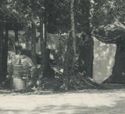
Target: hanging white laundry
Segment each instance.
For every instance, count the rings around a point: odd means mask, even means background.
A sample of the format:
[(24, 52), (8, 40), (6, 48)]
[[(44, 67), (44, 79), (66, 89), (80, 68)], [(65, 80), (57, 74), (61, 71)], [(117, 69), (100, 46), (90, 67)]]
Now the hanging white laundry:
[(110, 76), (112, 74), (112, 70), (114, 63), (115, 60), (116, 46), (115, 44), (106, 44), (100, 41), (95, 38), (94, 39), (94, 55), (93, 70), (93, 75), (95, 80), (99, 83), (100, 83)]

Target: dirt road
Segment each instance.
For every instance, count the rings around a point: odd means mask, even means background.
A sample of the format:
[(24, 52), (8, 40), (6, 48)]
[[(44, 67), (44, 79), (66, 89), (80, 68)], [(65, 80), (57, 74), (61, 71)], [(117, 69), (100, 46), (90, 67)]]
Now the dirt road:
[(125, 90), (114, 90), (106, 91), (98, 90), (100, 91), (94, 90), (90, 90), (88, 91), (81, 91), (74, 93), (62, 93), (58, 94), (42, 95), (13, 95), (4, 94), (0, 95), (0, 114), (125, 114)]

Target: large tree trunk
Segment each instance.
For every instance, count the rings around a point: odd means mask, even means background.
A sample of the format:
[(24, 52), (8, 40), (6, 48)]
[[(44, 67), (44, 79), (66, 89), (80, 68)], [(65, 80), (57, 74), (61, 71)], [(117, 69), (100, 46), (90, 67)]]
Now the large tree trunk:
[(91, 77), (92, 79), (93, 73), (93, 57), (94, 59), (93, 54), (93, 47), (94, 43), (92, 38), (91, 37), (91, 36), (82, 35), (82, 39), (86, 39), (86, 42), (85, 40), (80, 43), (82, 43), (79, 47), (79, 61), (78, 59), (79, 67), (79, 71), (86, 77)]
[(81, 23), (82, 28), (81, 26), (83, 32), (81, 36), (81, 40), (79, 48), (79, 71), (85, 75), (83, 76), (90, 77), (92, 78), (93, 74), (93, 47), (94, 43), (93, 42), (93, 38), (91, 36), (91, 29), (92, 29), (90, 25), (91, 24), (90, 19), (91, 15), (90, 14), (91, 4), (89, 0), (85, 0), (83, 1), (81, 0), (81, 4), (84, 4), (81, 6), (85, 6), (81, 8), (83, 14), (82, 15), (83, 20)]
[(69, 36), (67, 42), (67, 49), (65, 54), (64, 67), (64, 89), (67, 90), (68, 90), (70, 86), (70, 82), (71, 78), (74, 74), (74, 68), (75, 64), (76, 60), (75, 62), (76, 52), (76, 41), (75, 26), (75, 17), (74, 6), (75, 0), (71, 0), (70, 3), (70, 9), (71, 23), (71, 33), (70, 31)]

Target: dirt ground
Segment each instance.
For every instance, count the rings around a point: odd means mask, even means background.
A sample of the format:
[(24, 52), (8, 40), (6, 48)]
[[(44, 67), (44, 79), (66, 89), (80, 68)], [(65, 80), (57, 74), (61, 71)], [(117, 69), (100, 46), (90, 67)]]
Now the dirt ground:
[(86, 90), (74, 92), (60, 93), (53, 94), (49, 94), (33, 95), (12, 93), (10, 94), (1, 94), (0, 97), (0, 114), (125, 114), (125, 89), (117, 89), (113, 90)]

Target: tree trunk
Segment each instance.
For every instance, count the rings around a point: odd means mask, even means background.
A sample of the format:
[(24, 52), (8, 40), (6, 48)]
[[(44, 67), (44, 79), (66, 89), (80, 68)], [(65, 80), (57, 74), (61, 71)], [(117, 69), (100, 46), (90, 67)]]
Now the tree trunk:
[(70, 88), (70, 83), (71, 77), (74, 73), (74, 57), (73, 42), (72, 33), (69, 33), (69, 36), (67, 42), (67, 50), (65, 54), (64, 61), (64, 89), (67, 90)]
[[(71, 30), (73, 42), (73, 44), (74, 56), (76, 56), (76, 39), (75, 26), (75, 13), (74, 8), (75, 0), (71, 0), (71, 9), (70, 7), (71, 11)], [(76, 57), (74, 57), (74, 58), (75, 58)]]
[(4, 36), (3, 31), (4, 25), (1, 21), (0, 26), (0, 83), (1, 85), (3, 81), (4, 82), (6, 77), (4, 75), (4, 71), (3, 66), (4, 68), (3, 59), (3, 49), (4, 51), (3, 46), (4, 46), (3, 43)]
[(32, 22), (32, 26), (31, 30), (32, 28), (31, 41), (31, 46), (32, 50), (31, 48), (32, 52), (31, 51), (32, 54), (32, 60), (35, 65), (36, 65), (36, 27), (34, 22)]
[(90, 19), (91, 15), (90, 14), (91, 4), (89, 0), (85, 0), (83, 1), (81, 0), (81, 5), (82, 3), (84, 7), (81, 8), (83, 13), (83, 22), (81, 23), (82, 27), (82, 31), (83, 31), (81, 38), (81, 40), (79, 48), (79, 61), (78, 59), (79, 65), (79, 71), (85, 75), (83, 76), (90, 77), (92, 78), (93, 74), (93, 48), (94, 42), (92, 37), (91, 36), (91, 29), (92, 29), (90, 25), (91, 25)]
[(46, 77), (51, 78), (52, 74), (51, 73), (50, 61), (49, 54), (50, 56), (50, 51), (51, 50), (47, 49), (47, 16), (46, 18), (47, 13), (46, 10), (47, 6), (46, 2), (48, 1), (44, 1), (44, 5), (45, 9), (44, 10), (43, 15), (44, 16), (40, 17), (40, 25), (41, 31), (40, 29), (41, 43), (41, 52), (42, 58), (41, 63), (43, 70), (43, 76)]
[(75, 64), (76, 60), (75, 62), (76, 52), (76, 41), (75, 26), (75, 19), (74, 4), (75, 0), (71, 0), (70, 3), (70, 11), (71, 25), (71, 33), (70, 31), (69, 36), (67, 40), (67, 49), (65, 54), (64, 63), (64, 89), (67, 90), (70, 88), (70, 84), (71, 76), (75, 75), (74, 74), (74, 68)]
[(78, 62), (79, 66), (79, 72), (84, 73), (82, 74), (86, 77), (91, 77), (92, 79), (93, 73), (93, 57), (94, 59), (93, 54), (93, 47), (94, 43), (92, 38), (91, 37), (91, 36), (84, 35), (83, 34), (82, 39), (86, 39), (86, 41), (84, 40), (80, 43), (82, 43), (79, 47), (79, 58)]
[[(41, 55), (42, 59), (41, 60), (41, 64), (43, 68), (43, 76), (46, 77), (47, 76), (47, 72), (46, 72), (48, 68), (48, 64), (46, 64), (50, 61), (46, 60), (49, 58), (47, 57), (46, 56), (46, 28), (45, 24), (44, 19), (41, 19), (40, 22), (40, 31), (41, 45)], [(45, 18), (45, 17), (44, 16), (44, 18)]]
[(3, 34), (2, 23), (0, 23), (0, 83), (1, 83), (3, 79), (2, 80), (3, 74), (3, 72), (2, 67), (3, 69), (2, 60), (2, 55), (3, 47), (1, 46), (3, 46), (2, 42), (3, 38)]
[(7, 71), (7, 65), (8, 51), (8, 30), (9, 29), (5, 28), (5, 35), (3, 45), (3, 60), (2, 58), (3, 64), (3, 75), (6, 79)]
[(40, 40), (41, 44), (40, 42), (41, 46), (41, 57), (42, 55), (41, 65), (45, 64), (44, 63), (45, 58), (46, 44), (46, 38), (47, 40), (46, 36), (47, 38), (46, 33), (46, 26), (43, 20), (41, 18), (40, 23), (40, 37), (41, 39)]

